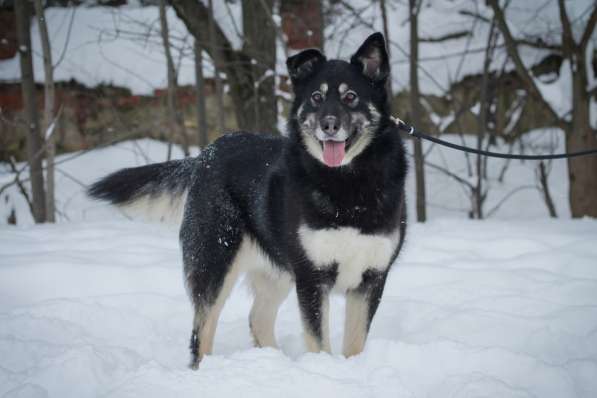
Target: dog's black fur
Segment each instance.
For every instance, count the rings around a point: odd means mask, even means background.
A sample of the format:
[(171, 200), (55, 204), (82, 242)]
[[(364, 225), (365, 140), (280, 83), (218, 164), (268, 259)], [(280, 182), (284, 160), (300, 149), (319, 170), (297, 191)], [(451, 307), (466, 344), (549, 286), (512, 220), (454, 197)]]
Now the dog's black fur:
[[(180, 235), (187, 286), (196, 313), (191, 341), (192, 367), (196, 367), (204, 354), (211, 352), (213, 333), (219, 312), (246, 252), (242, 247), (255, 247), (267, 263), (264, 270), (249, 269), (268, 283), (255, 283), (256, 303), (251, 315), (251, 328), (257, 345), (275, 345), (267, 333), (273, 333), (272, 319), (288, 288), (280, 288), (271, 309), (268, 296), (284, 278), (295, 283), (309, 350), (328, 350), (326, 318), (327, 293), (335, 286), (356, 302), (347, 306), (347, 326), (363, 330), (352, 332), (354, 341), (345, 343), (345, 355), (353, 355), (360, 351), (381, 297), (387, 274), (401, 247), (406, 232), (404, 186), (407, 169), (403, 144), (390, 116), (385, 86), (389, 67), (383, 36), (377, 32), (366, 40), (349, 62), (327, 59), (315, 49), (304, 51), (288, 59), (287, 63), (295, 95), (290, 115), (289, 138), (239, 133), (224, 136), (205, 149), (196, 159), (175, 161), (118, 171), (90, 187), (90, 195), (120, 205), (130, 204), (144, 196), (150, 199), (164, 194), (186, 200)], [(392, 244), (391, 255), (384, 257), (384, 264), (359, 264), (357, 271), (347, 270), (353, 258), (374, 259), (377, 254), (366, 250), (355, 251), (344, 264), (338, 260), (346, 253), (331, 253), (329, 264), (317, 263), (318, 250), (331, 250), (349, 242), (338, 242), (344, 237), (356, 245), (386, 241)], [(355, 151), (346, 164), (330, 166), (323, 153), (326, 139), (342, 141), (341, 134), (346, 134), (344, 162)], [(359, 271), (358, 281), (336, 286), (338, 278)], [(360, 311), (359, 302), (367, 304)], [(370, 246), (370, 251), (383, 246)]]

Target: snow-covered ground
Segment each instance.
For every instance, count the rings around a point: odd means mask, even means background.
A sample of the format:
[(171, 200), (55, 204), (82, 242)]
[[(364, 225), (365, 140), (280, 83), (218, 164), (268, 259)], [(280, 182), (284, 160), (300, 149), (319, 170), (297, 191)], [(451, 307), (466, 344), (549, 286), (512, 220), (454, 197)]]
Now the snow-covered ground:
[(245, 286), (237, 286), (225, 308), (217, 332), (214, 355), (205, 358), (198, 372), (187, 369), (191, 310), (182, 283), (181, 262), (174, 228), (126, 221), (114, 221), (0, 229), (0, 396), (19, 397), (183, 397), (330, 397), (594, 397), (597, 393), (597, 222), (588, 220), (518, 222), (441, 220), (411, 227), (406, 247), (392, 272), (364, 354), (346, 360), (338, 354), (342, 333), (343, 303), (338, 297), (331, 302), (333, 355), (304, 353), (296, 299), (293, 294), (282, 307), (276, 333), (282, 350), (252, 348), (247, 319), (251, 301)]
[[(459, 184), (449, 181), (442, 173), (429, 171), (430, 223), (411, 223), (406, 245), (392, 272), (366, 348), (361, 355), (348, 359), (339, 356), (343, 321), (343, 299), (334, 297), (331, 308), (332, 355), (305, 353), (296, 299), (293, 293), (281, 309), (276, 333), (282, 350), (252, 348), (248, 325), (250, 295), (242, 282), (236, 287), (223, 312), (216, 336), (214, 356), (206, 357), (197, 373), (187, 369), (191, 311), (183, 285), (176, 227), (128, 220), (113, 209), (85, 199), (82, 186), (117, 168), (165, 160), (165, 144), (141, 139), (79, 155), (61, 155), (57, 178), (60, 221), (57, 225), (32, 226), (26, 206), (15, 187), (0, 196), (1, 223), (14, 207), (20, 226), (0, 226), (0, 397), (144, 397), (185, 396), (216, 397), (330, 397), (597, 397), (597, 220), (568, 220), (566, 172), (565, 162), (552, 162), (550, 185), (561, 219), (549, 220), (539, 192), (531, 187), (517, 192), (486, 221), (466, 221), (467, 198)], [(534, 183), (535, 163), (512, 161), (502, 184), (496, 181), (503, 164), (501, 160), (490, 160), (489, 210), (517, 186)], [(429, 160), (465, 177), (467, 171), (461, 154), (430, 148)], [(556, 134), (538, 130), (524, 139), (538, 151), (545, 151), (550, 144), (561, 150)], [(410, 211), (413, 204), (413, 183), (409, 181)], [(0, 174), (0, 185), (10, 179), (10, 174)], [(495, 151), (508, 151), (506, 146), (498, 146)]]

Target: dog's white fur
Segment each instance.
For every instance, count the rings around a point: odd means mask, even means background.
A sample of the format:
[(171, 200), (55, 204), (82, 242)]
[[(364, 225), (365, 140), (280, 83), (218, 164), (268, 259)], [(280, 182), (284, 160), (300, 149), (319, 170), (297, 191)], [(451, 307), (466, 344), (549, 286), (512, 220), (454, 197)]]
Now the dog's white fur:
[(249, 272), (248, 277), (255, 297), (249, 317), (251, 330), (255, 345), (259, 347), (272, 347), (277, 348), (275, 336), (275, 322), (279, 307), (287, 296), (292, 286), (292, 282), (289, 274), (283, 273), (275, 274), (271, 272), (254, 270)]
[(384, 271), (389, 267), (391, 259), (399, 240), (399, 229), (388, 235), (378, 235), (362, 234), (356, 228), (345, 227), (330, 229), (313, 229), (304, 224), (299, 229), (299, 238), (308, 258), (313, 262), (316, 267), (323, 268), (331, 266), (334, 262), (339, 266), (334, 290), (341, 292), (356, 288), (361, 282), (363, 273), (368, 269)]
[(367, 328), (369, 312), (369, 304), (365, 295), (354, 291), (348, 291), (346, 297), (346, 306), (343, 347), (343, 354), (347, 357), (353, 356), (362, 352), (366, 341), (367, 333)]
[(187, 194), (187, 190), (179, 194), (173, 195), (170, 193), (163, 193), (159, 195), (144, 195), (122, 204), (117, 205), (124, 215), (131, 218), (140, 218), (147, 221), (154, 222), (162, 222), (174, 225), (181, 225)]
[[(336, 282), (333, 289), (339, 292), (346, 292), (346, 299), (345, 331), (343, 346), (343, 354), (348, 357), (360, 353), (364, 346), (366, 340), (369, 311), (369, 306), (367, 298), (364, 294), (353, 290), (360, 285), (363, 273), (369, 269), (384, 271), (388, 268), (396, 247), (400, 238), (400, 233), (398, 228), (390, 234), (362, 234), (357, 229), (348, 227), (329, 229), (313, 229), (304, 223), (299, 229), (299, 238), (308, 258), (313, 262), (316, 267), (323, 268), (330, 267), (334, 263), (338, 264)], [(329, 327), (329, 300), (326, 293), (323, 298), (321, 311), (322, 317), (322, 338), (321, 349), (330, 352)], [(308, 351), (318, 351), (317, 339), (307, 333), (305, 337)]]

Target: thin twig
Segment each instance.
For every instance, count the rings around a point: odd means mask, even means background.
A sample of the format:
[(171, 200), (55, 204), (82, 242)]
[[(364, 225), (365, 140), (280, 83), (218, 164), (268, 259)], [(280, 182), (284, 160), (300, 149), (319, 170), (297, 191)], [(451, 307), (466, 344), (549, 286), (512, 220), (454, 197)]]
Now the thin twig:
[(69, 25), (67, 31), (67, 35), (64, 46), (60, 55), (57, 61), (53, 66), (53, 69), (56, 69), (64, 59), (70, 40), (74, 18), (77, 8), (78, 7), (73, 7), (73, 9), (69, 23)]
[[(24, 197), (29, 207), (31, 214), (35, 214), (33, 204), (26, 189), (23, 184), (20, 180), (19, 177), (19, 173), (17, 172), (15, 160), (12, 156), (9, 160), (9, 164), (12, 171), (16, 173), (14, 182), (18, 187), (21, 193)], [(1, 193), (3, 189), (0, 192)]]

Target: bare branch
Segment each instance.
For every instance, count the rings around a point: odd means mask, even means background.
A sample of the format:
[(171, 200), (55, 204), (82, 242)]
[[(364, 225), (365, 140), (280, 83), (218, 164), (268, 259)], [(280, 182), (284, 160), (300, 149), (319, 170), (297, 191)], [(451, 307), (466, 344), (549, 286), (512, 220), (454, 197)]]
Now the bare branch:
[(269, 18), (278, 38), (282, 44), (286, 58), (289, 56), (289, 52), (287, 42), (283, 31), (281, 27), (276, 22), (270, 10), (264, 0), (260, 0), (260, 4), (268, 18)]
[(537, 38), (533, 40), (529, 39), (517, 39), (516, 42), (517, 45), (525, 45), (536, 48), (541, 49), (549, 50), (559, 52), (563, 52), (562, 46), (558, 44), (554, 44), (545, 42), (542, 38)]
[(559, 14), (560, 20), (562, 27), (562, 46), (565, 57), (570, 57), (570, 56), (574, 50), (576, 45), (574, 41), (571, 25), (570, 21), (568, 17), (565, 5), (564, 0), (558, 0)]
[(584, 32), (581, 38), (579, 46), (581, 51), (585, 51), (589, 41), (592, 36), (594, 31), (597, 24), (597, 5), (594, 5), (590, 16)]
[(69, 26), (68, 26), (66, 39), (61, 53), (57, 61), (53, 66), (53, 69), (57, 68), (63, 60), (67, 50), (70, 40), (74, 18), (77, 8), (78, 7), (73, 7), (73, 9), (69, 23)]
[(468, 10), (461, 10), (460, 9), (459, 14), (466, 16), (469, 16), (487, 23), (491, 23), (491, 19), (481, 15), (481, 14)]
[(530, 95), (537, 99), (542, 104), (556, 124), (556, 125), (564, 130), (568, 130), (568, 123), (561, 119), (549, 103), (545, 99), (539, 90), (534, 80), (530, 75), (521, 58), (516, 46), (516, 42), (507, 24), (503, 10), (499, 7), (498, 0), (487, 0), (487, 3), (490, 5), (494, 12), (495, 19), (505, 41), (508, 54), (514, 63), (517, 74), (519, 75)]
[(515, 194), (521, 191), (529, 189), (536, 189), (536, 187), (532, 185), (524, 185), (516, 188), (511, 191), (507, 194), (490, 210), (486, 213), (486, 218), (488, 218), (494, 214), (505, 202)]
[[(14, 158), (11, 157), (9, 160), (9, 164), (11, 169), (15, 174), (15, 178), (12, 184), (16, 184), (18, 186), (19, 190), (24, 197), (29, 207), (31, 214), (34, 215), (35, 213), (33, 204), (31, 199), (26, 189), (21, 181), (20, 182), (19, 176), (20, 172), (17, 170), (16, 165)], [(8, 184), (4, 186), (2, 190), (3, 190), (10, 185)]]
[(548, 209), (549, 214), (551, 218), (557, 218), (557, 214), (555, 206), (549, 190), (548, 177), (548, 173), (545, 166), (544, 161), (540, 161), (538, 169), (538, 178), (540, 183), (540, 187), (543, 194), (546, 205)]
[[(472, 190), (474, 187), (470, 182), (463, 178), (452, 172), (446, 168), (425, 160), (424, 162), (426, 166), (427, 166), (442, 173), (458, 182)], [(415, 158), (411, 153), (407, 153), (408, 157)]]
[(470, 36), (473, 34), (468, 30), (464, 30), (460, 31), (446, 34), (441, 36), (433, 37), (423, 37), (419, 38), (420, 43), (421, 42), (430, 43), (435, 43), (442, 42), (450, 40), (458, 39), (464, 37)]
[(237, 58), (237, 54), (233, 49), (232, 45), (220, 27), (217, 23), (213, 23), (213, 30), (214, 40), (217, 45), (216, 51), (209, 45), (210, 41), (210, 24), (205, 22), (210, 21), (209, 13), (209, 9), (201, 2), (190, 0), (192, 1), (177, 1), (172, 3), (173, 8), (180, 19), (184, 21), (186, 26), (189, 27), (196, 39), (200, 42), (203, 49), (208, 52), (211, 58), (220, 65), (224, 65), (228, 61), (238, 62)]

